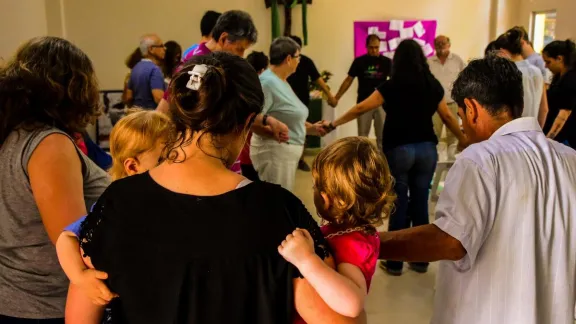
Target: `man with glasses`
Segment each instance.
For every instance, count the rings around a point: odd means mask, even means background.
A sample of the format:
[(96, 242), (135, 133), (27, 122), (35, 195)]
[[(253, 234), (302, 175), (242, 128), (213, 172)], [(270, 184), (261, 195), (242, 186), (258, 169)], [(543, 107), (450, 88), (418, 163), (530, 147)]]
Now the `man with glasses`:
[[(245, 12), (237, 10), (233, 10), (223, 13), (218, 19), (212, 31), (212, 38), (204, 43), (200, 43), (197, 47), (182, 58), (182, 63), (184, 63), (194, 56), (205, 55), (217, 51), (223, 51), (241, 56), (244, 56), (244, 51), (257, 42), (257, 30), (250, 15)], [(169, 91), (166, 91), (163, 98), (156, 109), (163, 112), (169, 112)]]
[[(451, 52), (451, 43), (449, 37), (442, 35), (436, 37), (434, 42), (436, 54), (428, 60), (429, 67), (433, 75), (441, 84), (444, 89), (444, 96), (449, 109), (453, 115), (457, 115), (458, 109), (457, 105), (450, 95), (452, 85), (466, 65), (460, 56)], [(441, 137), (444, 124), (438, 113), (434, 113), (433, 120), (434, 130), (439, 142), (439, 161), (454, 160), (458, 140), (452, 132), (446, 128), (446, 140)]]
[[(248, 13), (238, 10), (232, 10), (223, 13), (217, 21), (212, 31), (212, 37), (209, 41), (202, 43), (197, 47), (186, 55), (182, 60), (182, 64), (194, 56), (205, 55), (218, 51), (222, 51), (234, 54), (243, 57), (246, 50), (257, 42), (257, 30), (251, 17)], [(251, 130), (264, 136), (270, 136), (279, 142), (286, 142), (288, 139), (288, 128), (285, 124), (270, 116), (260, 114), (256, 116)], [(168, 113), (170, 108), (170, 97), (168, 89), (156, 109), (161, 112)], [(240, 160), (237, 160), (231, 168), (231, 170), (241, 173)]]
[[(349, 70), (348, 75), (342, 84), (336, 96), (335, 106), (340, 99), (350, 87), (357, 76), (359, 84), (358, 88), (357, 103), (361, 102), (370, 96), (379, 85), (389, 77), (391, 70), (392, 61), (388, 58), (380, 54), (380, 47), (381, 39), (376, 35), (373, 34), (368, 36), (366, 40), (367, 54), (357, 57), (353, 62)], [(379, 149), (382, 150), (382, 138), (385, 115), (384, 109), (375, 109), (357, 118), (358, 128), (358, 135), (368, 137), (371, 127), (373, 121)]]
[(161, 39), (156, 34), (149, 34), (141, 37), (139, 46), (143, 59), (138, 63), (132, 69), (126, 92), (126, 103), (146, 109), (154, 109), (162, 98), (165, 89), (164, 76), (159, 66), (163, 61), (165, 54), (165, 48)]

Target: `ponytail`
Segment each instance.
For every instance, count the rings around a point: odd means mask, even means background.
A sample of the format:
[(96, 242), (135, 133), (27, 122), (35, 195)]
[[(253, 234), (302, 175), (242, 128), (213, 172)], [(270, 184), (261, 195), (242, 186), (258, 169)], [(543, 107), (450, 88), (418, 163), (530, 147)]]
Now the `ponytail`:
[(561, 56), (564, 58), (564, 63), (566, 67), (571, 68), (575, 67), (576, 63), (576, 44), (570, 39), (563, 41), (557, 40), (550, 43), (544, 48), (542, 52), (548, 56), (553, 58), (557, 58)]
[(497, 49), (503, 49), (509, 51), (513, 55), (522, 55), (522, 42), (523, 36), (522, 32), (517, 29), (512, 29), (501, 35), (495, 42), (494, 45)]

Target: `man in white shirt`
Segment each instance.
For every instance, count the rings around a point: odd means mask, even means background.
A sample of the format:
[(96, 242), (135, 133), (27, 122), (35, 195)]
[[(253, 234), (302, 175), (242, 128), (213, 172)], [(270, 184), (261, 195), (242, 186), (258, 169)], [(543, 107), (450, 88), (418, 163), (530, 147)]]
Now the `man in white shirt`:
[(458, 104), (464, 130), (472, 143), (458, 158), (450, 170), (436, 210), (436, 221), (432, 224), (395, 232), (381, 233), (381, 259), (417, 262), (440, 261), (432, 324), (574, 324), (576, 259), (576, 151), (546, 138), (534, 117), (521, 118), (523, 106), (522, 76), (514, 63), (502, 57), (490, 56), (484, 59), (472, 61), (455, 82), (451, 95)]
[(542, 74), (545, 83), (549, 85), (551, 82), (552, 77), (552, 73), (545, 67), (545, 63), (541, 55), (534, 50), (532, 43), (529, 39), (528, 34), (525, 28), (521, 26), (516, 26), (508, 31), (516, 30), (522, 34), (522, 39), (521, 43), (522, 47), (522, 54), (523, 58), (533, 65), (539, 69)]
[[(436, 55), (430, 58), (428, 62), (431, 72), (440, 82), (444, 89), (445, 97), (448, 107), (455, 116), (457, 113), (458, 107), (450, 95), (451, 88), (458, 75), (465, 68), (465, 63), (457, 54), (451, 53), (450, 49), (451, 45), (449, 38), (443, 35), (439, 35), (435, 40)], [(440, 160), (445, 160), (447, 156), (443, 156), (444, 150), (452, 146), (452, 149), (447, 157), (453, 160), (457, 141), (456, 137), (446, 128), (446, 141), (441, 138), (442, 131), (444, 124), (436, 112), (433, 117), (434, 130), (439, 141)]]

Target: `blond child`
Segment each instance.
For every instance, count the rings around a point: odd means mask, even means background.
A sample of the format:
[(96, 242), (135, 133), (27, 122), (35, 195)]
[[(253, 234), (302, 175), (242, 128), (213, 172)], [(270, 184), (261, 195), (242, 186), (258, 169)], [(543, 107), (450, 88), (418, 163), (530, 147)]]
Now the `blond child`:
[[(138, 109), (130, 109), (127, 116), (120, 120), (113, 129), (110, 136), (110, 152), (113, 163), (109, 172), (113, 181), (145, 172), (153, 168), (161, 162), (162, 151), (170, 129), (171, 122), (166, 115), (158, 112)], [(104, 305), (111, 301), (116, 295), (110, 292), (102, 280), (107, 279), (107, 274), (96, 270), (87, 268), (83, 261), (83, 257), (80, 248), (78, 237), (84, 217), (76, 222), (68, 226), (58, 239), (56, 247), (60, 263), (71, 283), (81, 289), (94, 304)]]
[(375, 145), (366, 138), (360, 137), (349, 137), (337, 141), (320, 152), (314, 162), (312, 172), (314, 183), (314, 201), (318, 214), (326, 224), (321, 229), (333, 251), (337, 266), (336, 271), (325, 264), (314, 252), (313, 241), (309, 233), (303, 229), (297, 229), (284, 240), (279, 247), (279, 252), (285, 259), (293, 264), (315, 289), (328, 306), (344, 316), (358, 317), (364, 309), (364, 304), (376, 266), (379, 252), (380, 241), (375, 228), (382, 225), (384, 217), (389, 214), (395, 199), (393, 191), (393, 180), (386, 160)]

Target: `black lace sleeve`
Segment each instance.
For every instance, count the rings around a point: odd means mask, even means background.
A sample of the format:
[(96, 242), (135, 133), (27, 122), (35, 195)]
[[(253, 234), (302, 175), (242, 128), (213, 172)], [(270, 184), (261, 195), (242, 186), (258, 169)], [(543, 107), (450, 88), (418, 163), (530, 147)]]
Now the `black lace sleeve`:
[(287, 192), (289, 197), (288, 198), (289, 210), (290, 215), (294, 221), (296, 227), (308, 230), (314, 240), (315, 253), (321, 258), (324, 259), (330, 256), (331, 252), (329, 246), (322, 233), (317, 223), (301, 201), (291, 193)]
[(111, 203), (107, 197), (111, 195), (109, 193), (110, 187), (109, 187), (98, 200), (83, 222), (81, 223), (79, 240), (80, 242), (80, 246), (84, 252), (84, 255), (92, 258), (98, 254), (96, 239), (103, 230), (103, 224), (110, 211)]

